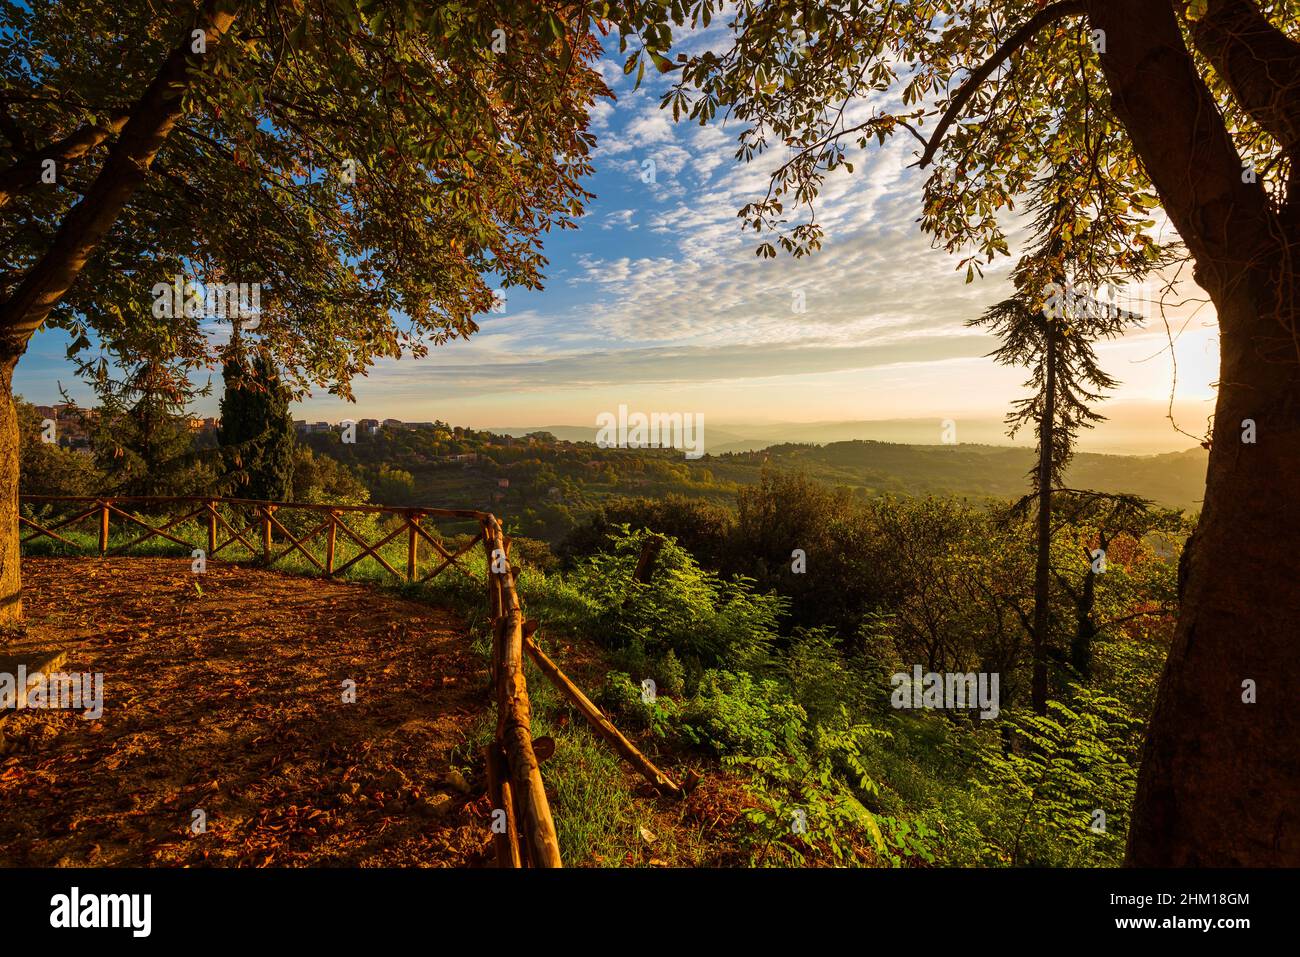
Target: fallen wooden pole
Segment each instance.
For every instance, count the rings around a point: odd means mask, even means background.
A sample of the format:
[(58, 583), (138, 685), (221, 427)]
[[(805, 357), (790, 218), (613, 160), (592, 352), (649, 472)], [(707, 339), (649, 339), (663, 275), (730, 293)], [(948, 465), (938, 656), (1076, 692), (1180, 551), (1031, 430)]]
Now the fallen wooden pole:
[(523, 665), (523, 615), (508, 564), (499, 559), (505, 555), (504, 537), (499, 521), (485, 521), (486, 548), (490, 557), (488, 578), (499, 586), (499, 614), (494, 624), (495, 651), (498, 656), (496, 682), (498, 709), (497, 739), (505, 751), (509, 780), (520, 807), (524, 843), (530, 865), (534, 867), (561, 867), (562, 863), (556, 831), (531, 739), (531, 708)]
[(518, 868), (522, 866), (514, 803), (509, 782), (505, 773), (503, 756), (497, 743), (493, 742), (484, 748), (488, 781), (493, 838), (498, 868)]
[(524, 647), (540, 669), (552, 682), (577, 708), (597, 732), (619, 752), (621, 756), (662, 793), (677, 797), (682, 795), (682, 788), (668, 775), (659, 769), (622, 734), (585, 695), (529, 637), (524, 638)]

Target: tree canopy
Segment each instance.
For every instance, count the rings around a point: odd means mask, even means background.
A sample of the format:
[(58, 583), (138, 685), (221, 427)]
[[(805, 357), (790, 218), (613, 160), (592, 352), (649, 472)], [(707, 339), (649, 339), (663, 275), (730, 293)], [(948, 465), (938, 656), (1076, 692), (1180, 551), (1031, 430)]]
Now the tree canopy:
[[(211, 337), (197, 334), (205, 315), (157, 315), (158, 286), (182, 276), (204, 284), (259, 284), (259, 307), (249, 327), (271, 347), (293, 386), (324, 385), (347, 396), (350, 380), (379, 356), (393, 356), (475, 330), (474, 316), (491, 308), (495, 287), (539, 285), (545, 263), (540, 242), (547, 229), (571, 226), (589, 197), (579, 181), (589, 168), (588, 108), (607, 90), (592, 66), (599, 44), (560, 4), (542, 2), (501, 5), (333, 0), (268, 5), (243, 3), (86, 5), (39, 1), (0, 4), (0, 199), (6, 208), (0, 231), (0, 326), (23, 338), (44, 320), (71, 333), (76, 354), (133, 330), (150, 329), (173, 354), (218, 356)], [(132, 192), (117, 188), (123, 165), (149, 163), (153, 166)]]
[[(835, 0), (810, 6), (793, 0), (744, 0), (736, 5), (728, 47), (684, 56), (679, 80), (663, 98), (666, 108), (704, 123), (722, 115), (740, 122), (737, 156), (747, 160), (775, 150), (780, 158), (768, 192), (740, 211), (749, 229), (773, 235), (758, 247), (760, 255), (774, 255), (778, 246), (800, 256), (818, 247), (824, 235), (812, 205), (826, 177), (840, 168), (853, 172), (851, 150), (902, 135), (916, 139), (917, 165), (932, 170), (924, 185), (922, 227), (973, 276), (998, 255), (1008, 255), (1007, 222), (1045, 167), (1071, 170), (1058, 184), (1074, 215), (1058, 233), (1067, 247), (1082, 246), (1102, 278), (1132, 275), (1159, 258), (1162, 239), (1153, 211), (1161, 204), (1134, 137), (1113, 109), (1105, 51), (1126, 38), (1082, 0), (1027, 0), (993, 5), (954, 0)], [(1252, 204), (1283, 207), (1300, 139), (1300, 96), (1278, 97), (1261, 75), (1266, 64), (1246, 62), (1256, 41), (1265, 43), (1292, 69), (1300, 60), (1300, 47), (1281, 30), (1300, 21), (1300, 4), (1294, 0), (1174, 2), (1197, 68), (1232, 140), (1219, 145), (1242, 156), (1235, 192), (1250, 192)], [(708, 18), (698, 8), (691, 17), (702, 25)]]

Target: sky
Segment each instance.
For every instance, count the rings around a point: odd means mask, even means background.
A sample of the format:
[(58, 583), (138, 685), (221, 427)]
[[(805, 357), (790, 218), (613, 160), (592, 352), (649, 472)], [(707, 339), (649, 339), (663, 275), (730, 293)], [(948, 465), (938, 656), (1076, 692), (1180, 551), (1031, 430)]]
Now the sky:
[[(613, 50), (599, 65), (617, 100), (598, 102), (591, 121), (598, 143), (588, 187), (595, 195), (578, 230), (554, 231), (546, 239), (547, 279), (543, 291), (509, 290), (502, 311), (481, 318), (477, 335), (433, 349), (428, 359), (383, 360), (354, 385), (355, 405), (319, 393), (294, 407), (295, 418), (334, 421), (367, 417), (441, 421), (482, 428), (594, 424), (598, 414), (626, 405), (633, 410), (694, 413), (727, 425), (885, 419), (1000, 419), (1023, 390), (1028, 370), (1003, 368), (987, 357), (996, 341), (963, 325), (1011, 290), (1007, 279), (1018, 246), (972, 284), (920, 230), (922, 172), (913, 168), (916, 141), (902, 136), (851, 157), (856, 172), (829, 176), (817, 205), (827, 235), (822, 250), (805, 259), (755, 257), (756, 236), (742, 230), (736, 211), (764, 194), (774, 156), (747, 165), (733, 158), (738, 125), (704, 127), (674, 120), (657, 105), (668, 80), (649, 72), (637, 91)], [(1168, 324), (1148, 305), (1148, 319), (1119, 340), (1098, 346), (1104, 368), (1122, 383), (1101, 410), (1115, 420), (1082, 439), (1081, 448), (1175, 450), (1196, 444), (1166, 419), (1172, 389), (1178, 425), (1199, 436), (1212, 409), (1218, 359), (1215, 314), (1203, 294), (1188, 282), (1172, 298), (1191, 302), (1166, 309)], [(33, 403), (57, 402), (60, 383), (84, 405), (94, 400), (65, 358), (66, 335), (53, 331), (37, 334), (15, 375), (15, 389)], [(199, 402), (197, 413), (216, 414), (216, 396)]]

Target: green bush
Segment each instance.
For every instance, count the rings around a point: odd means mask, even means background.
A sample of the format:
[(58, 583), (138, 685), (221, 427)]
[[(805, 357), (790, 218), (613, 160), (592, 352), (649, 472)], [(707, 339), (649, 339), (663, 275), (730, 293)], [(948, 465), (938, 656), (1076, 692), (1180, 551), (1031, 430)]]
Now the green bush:
[(879, 856), (888, 855), (889, 848), (873, 813), (862, 803), (862, 797), (877, 793), (878, 787), (864, 761), (864, 750), (870, 740), (889, 736), (888, 732), (863, 724), (851, 724), (846, 710), (837, 730), (817, 725), (807, 744), (789, 748), (784, 753), (752, 757), (737, 755), (723, 760), (731, 767), (749, 771), (753, 776), (748, 789), (758, 804), (745, 813), (754, 830), (742, 836), (742, 843), (749, 849), (753, 866), (762, 866), (766, 863), (804, 865), (821, 862), (839, 866), (869, 863), (869, 849)]
[(807, 719), (805, 710), (794, 702), (778, 681), (771, 679), (757, 679), (747, 672), (711, 670), (703, 675), (695, 695), (683, 704), (680, 721), (683, 739), (720, 755), (736, 754), (759, 756), (796, 749)]
[(1049, 716), (1042, 717), (1026, 712), (1004, 712), (1004, 718), (1014, 731), (1017, 748), (1005, 749), (985, 735), (980, 753), (980, 772), (974, 776), (977, 792), (985, 797), (986, 819), (980, 822), (987, 837), (990, 856), (1003, 863), (1042, 866), (1116, 866), (1122, 862), (1129, 813), (1135, 788), (1141, 725), (1117, 701), (1076, 686), (1072, 703), (1049, 702)]
[(650, 731), (660, 737), (668, 736), (674, 729), (678, 718), (677, 706), (671, 699), (657, 696), (648, 702), (643, 694), (641, 685), (625, 672), (612, 671), (607, 674), (605, 681), (596, 697), (596, 702), (609, 715), (628, 727)]
[(683, 686), (689, 691), (704, 669), (724, 664), (732, 668), (761, 670), (767, 666), (785, 604), (776, 594), (756, 595), (745, 580), (726, 581), (703, 568), (672, 539), (664, 539), (650, 583), (636, 582), (633, 576), (642, 547), (650, 532), (632, 532), (624, 526), (608, 540), (607, 549), (580, 563), (570, 580), (600, 611), (590, 626), (597, 641), (617, 650), (639, 643), (650, 662), (663, 662), (671, 650), (683, 670)]

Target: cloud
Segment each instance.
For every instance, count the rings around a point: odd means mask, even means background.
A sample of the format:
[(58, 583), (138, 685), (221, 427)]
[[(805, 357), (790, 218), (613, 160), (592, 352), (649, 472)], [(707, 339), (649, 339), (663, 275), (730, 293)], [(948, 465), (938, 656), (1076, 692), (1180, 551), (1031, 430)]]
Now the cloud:
[[(522, 358), (501, 356), (493, 362), (453, 360), (447, 356), (425, 363), (385, 360), (381, 369), (383, 381), (401, 390), (400, 382), (429, 380), (425, 397), (497, 393), (504, 389), (520, 392), (557, 388), (625, 386), (631, 383), (688, 384), (715, 384), (742, 379), (843, 372), (966, 357), (987, 350), (987, 337), (970, 334), (954, 336), (899, 336), (875, 343), (846, 346), (837, 342), (796, 342), (679, 348), (665, 347), (575, 351), (568, 354)], [(429, 376), (426, 365), (436, 364), (436, 376)]]
[[(807, 258), (758, 259), (754, 248), (768, 236), (745, 232), (737, 211), (767, 194), (771, 173), (791, 154), (780, 146), (743, 163), (735, 158), (737, 123), (698, 126), (659, 108), (660, 96), (673, 79), (648, 72), (640, 89), (623, 75), (621, 57), (600, 60), (598, 67), (618, 99), (594, 108), (591, 127), (598, 133), (592, 190), (598, 197), (580, 231), (547, 241), (551, 280), (547, 292), (531, 295), (518, 315), (494, 318), (473, 341), (440, 349), (422, 363), (382, 363), (370, 379), (406, 390), (423, 381), (425, 398), (530, 393), (573, 394), (585, 390), (714, 386), (721, 396), (742, 394), (755, 384), (806, 376), (808, 382), (836, 382), (867, 369), (872, 386), (899, 395), (918, 382), (916, 398), (960, 409), (967, 400), (966, 382), (982, 383), (978, 400), (991, 408), (1020, 396), (1021, 370), (998, 369), (987, 357), (995, 342), (965, 325), (1007, 292), (1011, 258), (999, 259), (982, 280), (967, 285), (954, 257), (934, 247), (918, 224), (925, 173), (913, 167), (917, 144), (904, 134), (851, 156), (856, 173), (841, 169), (826, 178), (814, 207), (827, 235), (822, 249)], [(1136, 379), (1142, 396), (1158, 394), (1167, 378), (1167, 356), (1146, 361), (1164, 328), (1157, 319), (1104, 353)], [(724, 32), (715, 26), (683, 41), (693, 51), (715, 46)], [(870, 101), (849, 106), (846, 123), (859, 123), (885, 103)], [(1023, 230), (1014, 218), (1005, 223), (1015, 253)], [(1201, 349), (1184, 361), (1207, 366)], [(804, 213), (791, 208), (792, 222)]]

